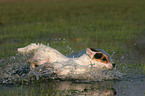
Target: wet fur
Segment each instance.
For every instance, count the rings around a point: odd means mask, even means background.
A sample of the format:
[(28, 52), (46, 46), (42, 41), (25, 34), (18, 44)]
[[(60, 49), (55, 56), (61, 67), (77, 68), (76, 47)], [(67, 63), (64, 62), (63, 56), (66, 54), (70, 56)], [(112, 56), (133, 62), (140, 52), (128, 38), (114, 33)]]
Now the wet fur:
[[(67, 75), (73, 71), (73, 74), (82, 74), (92, 69), (89, 68), (101, 68), (99, 69), (109, 70), (114, 68), (113, 64), (109, 61), (108, 56), (102, 53), (103, 52), (98, 52), (98, 51), (92, 48), (87, 48), (86, 50), (86, 54), (84, 54), (78, 58), (69, 58), (65, 56), (61, 53), (55, 49), (45, 45), (41, 44), (40, 45), (38, 44), (33, 43), (23, 48), (18, 48), (18, 52), (20, 53), (27, 54), (31, 52), (33, 52), (32, 58), (30, 60), (29, 58), (30, 65), (31, 63), (31, 68), (34, 68), (42, 64), (49, 63), (53, 63), (53, 66), (56, 71), (57, 74), (60, 75)], [(61, 68), (63, 64), (61, 63), (63, 62), (67, 62), (72, 61), (77, 65), (77, 68), (74, 67), (74, 65), (70, 66), (66, 66), (67, 64), (66, 65), (65, 63), (65, 68)], [(81, 67), (82, 66), (84, 67)]]

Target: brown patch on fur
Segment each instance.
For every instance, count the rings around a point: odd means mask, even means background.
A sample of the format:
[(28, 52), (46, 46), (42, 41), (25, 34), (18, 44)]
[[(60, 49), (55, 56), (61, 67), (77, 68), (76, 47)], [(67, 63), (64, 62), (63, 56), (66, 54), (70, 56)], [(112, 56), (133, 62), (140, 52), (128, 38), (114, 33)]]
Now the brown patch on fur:
[[(110, 58), (106, 55), (100, 52), (95, 54), (93, 59), (99, 62), (106, 63), (106, 64), (110, 62), (109, 59)], [(97, 59), (95, 56), (96, 54), (98, 57)], [(100, 56), (100, 57), (99, 58), (99, 56)]]
[(36, 67), (35, 64), (31, 64), (31, 68), (34, 69)]
[(40, 62), (42, 63), (38, 62), (30, 62), (33, 60), (31, 59), (30, 58), (28, 62), (31, 63), (31, 68), (33, 68), (38, 67), (38, 66), (43, 64), (46, 63), (50, 63), (49, 59), (45, 60), (47, 61), (43, 60), (46, 62)]

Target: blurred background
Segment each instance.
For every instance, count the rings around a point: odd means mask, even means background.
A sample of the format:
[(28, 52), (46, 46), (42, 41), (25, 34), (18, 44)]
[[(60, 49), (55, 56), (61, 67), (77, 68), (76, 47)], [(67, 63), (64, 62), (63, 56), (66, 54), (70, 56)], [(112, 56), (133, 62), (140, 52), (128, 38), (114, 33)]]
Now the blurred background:
[[(65, 55), (69, 55), (73, 53), (78, 52), (89, 47), (100, 49), (104, 49), (108, 53), (111, 55), (114, 52), (113, 58), (117, 64), (117, 68), (120, 72), (128, 74), (129, 78), (125, 80), (123, 84), (128, 84), (127, 81), (130, 83), (129, 87), (121, 88), (125, 90), (120, 92), (120, 96), (124, 95), (125, 96), (134, 96), (130, 94), (122, 93), (127, 91), (132, 92), (132, 80), (137, 81), (133, 83), (136, 87), (134, 94), (140, 96), (145, 94), (145, 88), (140, 85), (144, 84), (145, 76), (145, 41), (145, 5), (145, 0), (0, 0), (0, 59), (2, 60), (8, 58), (17, 54), (17, 48), (23, 47), (31, 43), (40, 43), (47, 44), (63, 53)], [(140, 86), (136, 83), (139, 79)], [(137, 80), (132, 78), (136, 78), (137, 76)], [(116, 85), (119, 86), (122, 84)]]

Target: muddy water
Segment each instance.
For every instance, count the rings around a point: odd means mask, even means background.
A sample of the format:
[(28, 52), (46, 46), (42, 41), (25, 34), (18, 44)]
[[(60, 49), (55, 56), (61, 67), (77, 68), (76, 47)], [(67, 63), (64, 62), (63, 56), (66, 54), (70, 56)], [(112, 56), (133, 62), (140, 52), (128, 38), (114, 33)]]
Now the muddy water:
[[(142, 50), (138, 51), (137, 48), (143, 48), (138, 46), (143, 46), (142, 42), (141, 44), (136, 42), (134, 45), (125, 47), (126, 49), (127, 47), (129, 51), (125, 52), (121, 55), (116, 53), (113, 58), (114, 58), (116, 63), (117, 63), (117, 68), (114, 70), (109, 72), (105, 71), (106, 74), (100, 74), (103, 75), (99, 77), (92, 81), (90, 80), (82, 80), (84, 81), (76, 80), (69, 80), (71, 81), (65, 80), (63, 81), (58, 79), (56, 76), (49, 71), (49, 73), (42, 65), (41, 69), (43, 69), (42, 73), (38, 73), (39, 68), (35, 70), (31, 73), (31, 77), (27, 76), (30, 74), (28, 74), (30, 70), (29, 65), (26, 60), (31, 56), (27, 55), (18, 54), (16, 55), (4, 60), (0, 60), (1, 66), (0, 73), (1, 71), (0, 77), (1, 75), (0, 84), (0, 95), (10, 95), (12, 94), (18, 96), (23, 95), (21, 96), (34, 95), (53, 95), (62, 96), (66, 95), (75, 96), (81, 95), (82, 96), (104, 96), (108, 95), (125, 96), (144, 96), (145, 94), (145, 75), (144, 68), (145, 62), (144, 55)], [(75, 55), (79, 56), (81, 52), (80, 52)], [(50, 76), (51, 80), (47, 80)], [(40, 80), (37, 83), (36, 80)], [(19, 84), (22, 82), (23, 80), (23, 84)], [(56, 79), (58, 80), (53, 80), (51, 79)], [(112, 78), (108, 78), (108, 76), (110, 77)], [(5, 65), (8, 64), (7, 66)]]

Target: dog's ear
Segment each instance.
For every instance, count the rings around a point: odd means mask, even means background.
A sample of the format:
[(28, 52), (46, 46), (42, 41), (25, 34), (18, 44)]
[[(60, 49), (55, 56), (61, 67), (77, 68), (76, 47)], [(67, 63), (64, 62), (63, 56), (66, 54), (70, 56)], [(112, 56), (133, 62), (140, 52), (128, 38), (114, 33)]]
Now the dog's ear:
[(97, 52), (92, 51), (90, 48), (87, 48), (86, 50), (86, 54), (88, 54), (91, 59), (92, 59)]

